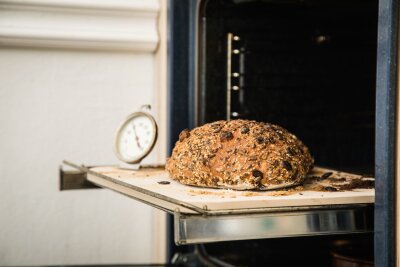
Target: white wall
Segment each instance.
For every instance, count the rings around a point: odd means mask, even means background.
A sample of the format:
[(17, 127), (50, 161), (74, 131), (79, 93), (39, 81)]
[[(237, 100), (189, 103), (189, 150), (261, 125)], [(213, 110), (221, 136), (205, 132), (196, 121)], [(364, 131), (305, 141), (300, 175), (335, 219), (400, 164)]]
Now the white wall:
[[(114, 37), (106, 36), (82, 46), (84, 37), (58, 41), (50, 34), (40, 42), (33, 36), (22, 35), (16, 39), (5, 37), (4, 32), (11, 32), (19, 22), (18, 16), (9, 16), (8, 20), (0, 20), (0, 115), (0, 266), (9, 265), (103, 264), (108, 263), (146, 263), (159, 261), (153, 250), (158, 237), (152, 236), (155, 213), (152, 208), (133, 200), (104, 189), (69, 191), (59, 192), (58, 167), (63, 159), (86, 164), (113, 164), (117, 163), (112, 151), (114, 131), (124, 117), (144, 104), (154, 104), (158, 102), (155, 84), (155, 74), (154, 37), (144, 46), (134, 45), (138, 38), (130, 40), (134, 46), (126, 46), (117, 40), (109, 42), (103, 40)], [(51, 18), (50, 22), (58, 19), (53, 17), (61, 14), (66, 22), (75, 16), (88, 16), (88, 20), (106, 20), (115, 27), (123, 27), (117, 23), (120, 16), (117, 11), (109, 15), (91, 10), (81, 13), (80, 1), (70, 1), (74, 4), (66, 14), (50, 0), (37, 2), (46, 3), (47, 7), (39, 6), (33, 16)], [(15, 7), (16, 1), (0, 1), (0, 6), (5, 3), (9, 9), (0, 9), (0, 18), (3, 12), (13, 13), (26, 12), (25, 8)], [(158, 161), (164, 157), (164, 151), (158, 147), (148, 161)], [(136, 0), (136, 4), (145, 2), (157, 12), (158, 1)], [(129, 1), (117, 1), (121, 6), (130, 5)], [(154, 30), (157, 25), (154, 17)]]

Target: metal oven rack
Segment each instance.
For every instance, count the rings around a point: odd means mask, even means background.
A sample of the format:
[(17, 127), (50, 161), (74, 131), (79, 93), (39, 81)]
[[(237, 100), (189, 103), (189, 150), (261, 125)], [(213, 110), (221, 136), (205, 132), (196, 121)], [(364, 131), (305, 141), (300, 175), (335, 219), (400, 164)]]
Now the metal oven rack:
[(315, 235), (360, 233), (373, 232), (373, 204), (369, 203), (363, 204), (351, 204), (314, 206), (235, 209), (212, 211), (205, 206), (201, 208), (192, 204), (132, 185), (123, 183), (110, 176), (94, 171), (87, 167), (64, 161), (64, 164), (77, 169), (88, 177), (91, 177), (90, 181), (98, 186), (110, 189), (174, 215), (174, 233), (176, 245), (194, 244), (223, 241), (256, 239)]

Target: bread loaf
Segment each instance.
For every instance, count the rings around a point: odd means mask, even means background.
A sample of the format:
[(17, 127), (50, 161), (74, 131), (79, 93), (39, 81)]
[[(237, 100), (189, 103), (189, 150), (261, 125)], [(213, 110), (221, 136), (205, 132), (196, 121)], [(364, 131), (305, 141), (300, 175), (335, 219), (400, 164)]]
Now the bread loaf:
[(201, 126), (190, 131), (186, 129), (181, 132), (174, 148), (171, 156), (167, 161), (166, 168), (172, 178), (184, 184), (203, 187), (220, 188), (228, 188), (237, 190), (260, 189), (272, 189), (290, 186), (301, 183), (313, 165), (313, 159), (308, 149), (297, 137), (281, 127), (273, 124), (244, 120), (232, 120), (230, 121), (218, 121)]

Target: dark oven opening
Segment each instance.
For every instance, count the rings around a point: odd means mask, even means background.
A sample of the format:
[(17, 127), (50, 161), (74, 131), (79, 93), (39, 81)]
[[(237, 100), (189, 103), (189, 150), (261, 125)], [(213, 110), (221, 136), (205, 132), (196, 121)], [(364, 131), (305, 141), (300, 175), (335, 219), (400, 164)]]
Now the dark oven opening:
[(198, 44), (197, 123), (201, 124), (221, 119), (243, 118), (269, 122), (281, 125), (298, 136), (309, 147), (315, 158), (316, 165), (365, 174), (374, 175), (375, 94), (378, 0), (351, 0), (347, 1), (327, 0), (290, 0), (284, 1), (262, 0), (205, 0), (200, 3), (198, 18)]
[[(202, 124), (216, 120), (242, 118), (269, 122), (281, 125), (298, 136), (310, 149), (317, 165), (357, 173), (374, 175), (375, 140), (375, 100), (378, 0), (282, 0), (202, 0), (198, 7), (197, 58), (197, 123)], [(342, 236), (317, 236), (246, 241), (207, 245), (207, 249), (213, 254), (245, 266), (260, 266), (260, 262), (275, 266), (332, 266), (332, 251), (337, 243), (347, 243), (362, 249), (364, 257), (373, 257), (373, 234), (359, 234)]]

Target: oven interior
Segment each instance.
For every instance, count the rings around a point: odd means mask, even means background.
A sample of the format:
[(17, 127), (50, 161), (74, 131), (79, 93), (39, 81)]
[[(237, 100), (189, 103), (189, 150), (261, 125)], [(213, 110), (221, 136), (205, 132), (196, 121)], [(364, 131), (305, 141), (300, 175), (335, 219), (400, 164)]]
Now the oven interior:
[(206, 0), (201, 2), (198, 15), (198, 51), (197, 118), (198, 124), (229, 118), (246, 118), (278, 124), (296, 134), (310, 149), (315, 159), (316, 165), (363, 174), (374, 175), (375, 88), (376, 66), (378, 1), (374, 0), (352, 0), (348, 1), (326, 0)]
[[(199, 125), (216, 120), (242, 118), (269, 122), (281, 125), (298, 136), (309, 147), (317, 165), (362, 174), (374, 175), (375, 97), (378, 0), (352, 0), (346, 1), (326, 0), (204, 0), (199, 2), (197, 36), (197, 67), (196, 120)], [(343, 236), (320, 236), (220, 243), (207, 245), (208, 252), (236, 261), (241, 266), (259, 266), (260, 262), (275, 266), (330, 266), (332, 259), (330, 251), (338, 241), (364, 249), (366, 257), (373, 257), (373, 234), (355, 234)]]

